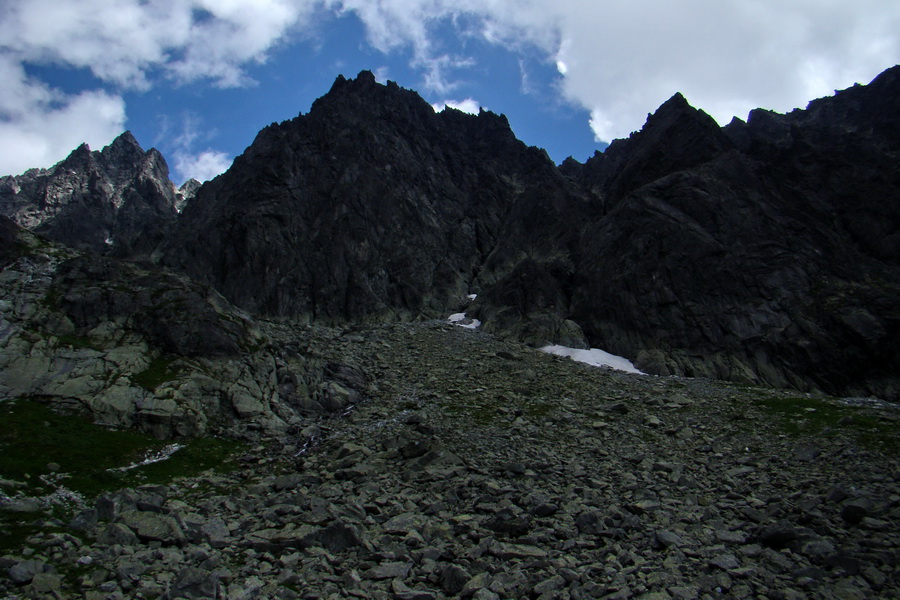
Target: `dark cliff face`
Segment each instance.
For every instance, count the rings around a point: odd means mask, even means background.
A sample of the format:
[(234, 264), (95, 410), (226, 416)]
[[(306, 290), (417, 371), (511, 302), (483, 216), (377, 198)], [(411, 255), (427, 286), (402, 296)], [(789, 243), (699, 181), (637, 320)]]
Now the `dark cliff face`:
[(580, 167), (570, 164), (565, 169), (595, 192), (604, 214), (584, 229), (569, 316), (580, 324), (592, 341), (634, 358), (644, 370), (824, 389), (832, 393), (900, 396), (896, 375), (900, 370), (900, 281), (898, 236), (900, 232), (900, 69), (894, 67), (867, 86), (859, 86), (811, 103), (807, 110), (784, 115), (755, 110), (746, 124), (736, 121), (721, 131), (684, 103), (664, 105), (642, 131)]
[(326, 96), (315, 102), (308, 114), (264, 129), (229, 171), (203, 187), (181, 217), (178, 232), (162, 250), (162, 262), (213, 284), (239, 306), (266, 314), (329, 321), (359, 321), (437, 316), (458, 305), (491, 252), (517, 201), (546, 176), (568, 186), (544, 152), (528, 147), (515, 138), (505, 118), (488, 112), (475, 116), (450, 109), (438, 114), (419, 96), (394, 84), (378, 85), (371, 73), (363, 72), (355, 79), (339, 78)]
[(130, 132), (125, 132), (101, 151), (92, 151), (85, 145), (80, 146), (65, 159), (50, 169), (33, 169), (19, 176), (8, 176), (0, 180), (0, 212), (23, 226), (52, 239), (81, 249), (104, 253), (130, 254), (133, 243), (140, 234), (159, 237), (167, 223), (175, 219), (176, 192), (168, 177), (168, 168), (162, 156), (154, 149), (144, 152)]
[(591, 344), (628, 356), (649, 372), (703, 376), (840, 393), (898, 397), (899, 270), (898, 71), (895, 67), (868, 86), (858, 86), (784, 116), (760, 110), (723, 128), (677, 93), (649, 118), (644, 128), (583, 164), (571, 161), (556, 169), (543, 153), (516, 140), (503, 117), (488, 113), (473, 116), (450, 110), (437, 114), (414, 92), (376, 82), (369, 72), (349, 81), (341, 77), (307, 115), (264, 129), (229, 171), (201, 189), (180, 220), (178, 232), (157, 251), (163, 262), (211, 283), (240, 306), (265, 314), (331, 322), (413, 318), (448, 314), (468, 291), (481, 294), (469, 311), (483, 320), (486, 331), (532, 343)]
[[(74, 245), (103, 249), (110, 231), (122, 255), (152, 251), (155, 259), (214, 286), (235, 304), (258, 314), (329, 323), (357, 323), (447, 316), (473, 291), (480, 295), (468, 309), (488, 332), (534, 344), (594, 345), (633, 359), (650, 373), (701, 376), (843, 394), (900, 398), (900, 163), (900, 67), (894, 67), (866, 86), (856, 86), (786, 115), (759, 110), (722, 128), (678, 93), (648, 117), (645, 127), (582, 164), (570, 159), (557, 169), (543, 152), (517, 141), (505, 118), (485, 111), (475, 117), (451, 109), (438, 114), (417, 94), (393, 84), (379, 85), (370, 72), (338, 81), (305, 115), (265, 128), (227, 172), (198, 188), (195, 183), (175, 193), (156, 151), (144, 153), (127, 134), (98, 154), (82, 147), (53, 169), (3, 179), (3, 212)], [(175, 223), (175, 207), (194, 195)]]

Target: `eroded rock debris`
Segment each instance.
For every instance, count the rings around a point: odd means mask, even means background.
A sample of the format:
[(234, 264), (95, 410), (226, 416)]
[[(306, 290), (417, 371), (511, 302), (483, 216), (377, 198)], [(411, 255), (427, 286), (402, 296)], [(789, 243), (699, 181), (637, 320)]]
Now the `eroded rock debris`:
[[(322, 417), (287, 435), (263, 437), (241, 457), (238, 469), (104, 494), (69, 523), (55, 523), (28, 539), (21, 550), (1, 557), (0, 597), (171, 598), (381, 598), (385, 599), (500, 598), (581, 599), (595, 598), (698, 599), (733, 598), (887, 598), (897, 595), (900, 500), (895, 406), (843, 406), (841, 423), (817, 430), (816, 409), (787, 414), (770, 406), (788, 407), (795, 398), (786, 392), (738, 387), (710, 380), (632, 375), (583, 365), (445, 323), (428, 322), (341, 330), (266, 325), (268, 336), (344, 364), (357, 364), (368, 380), (365, 394), (342, 416)], [(839, 400), (822, 399), (821, 412)]]

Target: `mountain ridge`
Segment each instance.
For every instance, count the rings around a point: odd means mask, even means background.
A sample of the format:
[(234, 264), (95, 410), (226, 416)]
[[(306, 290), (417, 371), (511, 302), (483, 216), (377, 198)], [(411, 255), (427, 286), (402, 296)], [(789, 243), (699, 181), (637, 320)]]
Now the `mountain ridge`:
[(177, 211), (186, 201), (184, 193), (190, 186), (178, 191), (168, 177), (168, 167), (164, 158), (154, 147), (145, 152), (130, 131), (125, 131), (100, 151), (92, 151), (87, 144), (82, 144), (61, 161), (48, 169), (31, 169), (18, 176), (11, 175), (0, 178), (0, 212), (22, 225), (53, 240), (89, 251), (127, 256), (133, 252), (132, 246), (141, 236), (150, 237), (158, 236), (177, 215)]
[[(99, 155), (81, 146), (66, 164), (2, 180), (6, 186), (55, 186), (50, 199), (70, 212), (47, 226), (54, 235), (72, 234), (82, 250), (32, 232), (0, 213), (0, 596), (12, 598), (370, 598), (399, 600), (821, 598), (898, 597), (899, 405), (862, 395), (896, 396), (899, 281), (895, 253), (898, 201), (897, 121), (897, 69), (873, 89), (852, 89), (806, 113), (780, 116), (764, 111), (720, 130), (678, 95), (645, 128), (584, 165), (570, 160), (558, 168), (538, 149), (525, 147), (498, 114), (435, 113), (411, 91), (378, 84), (370, 74), (339, 82), (313, 113), (265, 129), (246, 153), (161, 226), (153, 212), (138, 211), (133, 242), (89, 250), (102, 228), (65, 229), (66, 219), (117, 214), (114, 203), (140, 183), (142, 161), (159, 166), (149, 188), (172, 190), (158, 157), (124, 136)], [(600, 345), (632, 357), (662, 378), (597, 368), (528, 348), (549, 340)], [(451, 309), (485, 320), (480, 331), (457, 327), (445, 317)], [(19, 208), (36, 196), (11, 191)], [(830, 390), (837, 398), (797, 390)]]
[[(569, 159), (557, 168), (543, 151), (518, 141), (504, 116), (484, 111), (472, 116), (449, 108), (437, 114), (419, 95), (363, 71), (353, 80), (341, 76), (307, 114), (264, 128), (228, 171), (201, 186), (181, 214), (136, 235), (116, 253), (121, 256), (143, 256), (215, 287), (237, 306), (259, 315), (328, 324), (400, 321), (440, 317), (462, 309), (470, 292), (480, 296), (468, 309), (490, 333), (532, 344), (595, 345), (628, 357), (646, 372), (714, 377), (742, 382), (843, 394), (900, 398), (897, 301), (899, 287), (900, 221), (897, 144), (900, 67), (892, 67), (867, 86), (856, 86), (782, 116), (760, 108), (722, 128), (677, 92), (649, 117), (643, 128), (582, 163)], [(80, 147), (70, 159), (99, 162), (116, 154), (123, 163), (138, 144), (127, 137), (98, 154)], [(165, 163), (152, 149), (143, 160)]]

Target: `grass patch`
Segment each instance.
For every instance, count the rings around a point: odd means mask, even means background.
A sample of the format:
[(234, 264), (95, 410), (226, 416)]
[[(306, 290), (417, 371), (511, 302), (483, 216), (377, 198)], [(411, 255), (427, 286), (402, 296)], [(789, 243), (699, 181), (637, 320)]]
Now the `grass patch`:
[(88, 337), (71, 335), (58, 335), (57, 339), (60, 345), (68, 346), (74, 349), (87, 349), (102, 350), (98, 346), (91, 342), (91, 341)]
[(443, 409), (452, 414), (465, 417), (477, 424), (482, 425), (490, 425), (499, 415), (497, 410), (483, 405), (479, 405), (469, 402), (458, 401), (443, 404)]
[(42, 513), (15, 513), (0, 511), (0, 551), (5, 552), (12, 551), (25, 545), (26, 540), (35, 533), (41, 529), (32, 523), (44, 519), (48, 516)]
[(39, 477), (52, 473), (47, 465), (54, 463), (59, 466), (58, 472), (68, 476), (62, 481), (67, 488), (90, 497), (111, 489), (147, 483), (167, 483), (177, 476), (194, 474), (224, 465), (232, 454), (243, 448), (238, 442), (213, 438), (199, 438), (183, 442), (184, 447), (166, 460), (125, 471), (110, 470), (134, 464), (172, 443), (135, 431), (112, 430), (96, 425), (84, 416), (57, 413), (46, 405), (32, 399), (21, 399), (13, 402), (0, 404), (0, 412), (4, 425), (0, 433), (0, 477), (26, 483), (32, 492), (48, 486)]
[(548, 416), (553, 410), (553, 404), (546, 402), (530, 402), (525, 405), (524, 410), (525, 414), (534, 418), (539, 418)]
[[(195, 475), (210, 469), (224, 473), (236, 467), (230, 460), (244, 450), (244, 445), (231, 440), (199, 438), (182, 442), (183, 447), (166, 460), (126, 470), (116, 470), (142, 461), (172, 443), (133, 431), (110, 430), (94, 424), (86, 417), (55, 412), (46, 405), (32, 399), (21, 399), (0, 404), (0, 478), (22, 482), (26, 486), (8, 494), (43, 497), (56, 491), (56, 485), (45, 480), (49, 477), (57, 478), (58, 484), (82, 496), (89, 505), (99, 493), (145, 484), (167, 484), (177, 477)], [(35, 531), (34, 520), (55, 516), (66, 520), (74, 506), (63, 503), (52, 509), (50, 513), (16, 513), (0, 510), (0, 549), (16, 548), (29, 535)]]
[(879, 418), (868, 411), (854, 407), (843, 406), (818, 398), (769, 396), (754, 400), (755, 404), (771, 415), (778, 427), (791, 436), (807, 436), (832, 437), (840, 433), (849, 434), (867, 447), (894, 451), (900, 448), (900, 423)]
[(163, 357), (157, 357), (152, 360), (150, 364), (144, 371), (134, 374), (131, 378), (133, 382), (149, 391), (153, 391), (162, 384), (177, 379), (181, 372), (180, 367), (173, 367), (174, 360)]

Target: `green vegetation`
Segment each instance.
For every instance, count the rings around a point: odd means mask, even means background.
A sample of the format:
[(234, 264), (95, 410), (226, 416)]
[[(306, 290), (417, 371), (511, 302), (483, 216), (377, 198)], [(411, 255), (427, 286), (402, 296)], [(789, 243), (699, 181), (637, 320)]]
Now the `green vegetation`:
[(62, 482), (67, 488), (89, 497), (111, 489), (148, 483), (167, 483), (177, 476), (195, 474), (205, 470), (222, 466), (231, 454), (239, 449), (235, 441), (210, 438), (201, 438), (185, 441), (184, 447), (167, 460), (124, 471), (111, 470), (134, 464), (172, 443), (139, 432), (112, 430), (93, 424), (87, 417), (56, 412), (36, 400), (22, 399), (0, 405), (0, 412), (4, 425), (0, 433), (0, 477), (26, 483), (32, 492), (48, 487), (38, 478), (51, 473), (48, 464), (54, 463), (59, 466), (58, 472), (68, 475)]
[(900, 445), (900, 422), (880, 419), (865, 409), (840, 405), (834, 402), (823, 399), (810, 397), (794, 397), (766, 396), (755, 401), (756, 405), (771, 415), (779, 428), (789, 435), (800, 436), (832, 437), (840, 433), (848, 434), (858, 439), (861, 444), (874, 448), (886, 450), (896, 450)]
[(35, 533), (39, 529), (32, 523), (48, 516), (40, 512), (34, 513), (11, 513), (0, 511), (0, 552), (12, 551), (23, 546), (28, 538)]
[(59, 335), (57, 337), (59, 344), (70, 347), (74, 349), (86, 349), (103, 350), (91, 341), (89, 337), (70, 335)]
[(49, 288), (44, 296), (39, 302), (47, 309), (55, 310), (59, 308), (63, 296), (62, 292), (57, 285)]
[(181, 370), (178, 366), (173, 367), (174, 360), (166, 357), (158, 357), (153, 359), (148, 367), (143, 371), (132, 376), (132, 381), (136, 384), (151, 392), (164, 383), (175, 380), (179, 375)]
[[(182, 442), (183, 447), (166, 460), (123, 470), (161, 451), (172, 443), (133, 431), (110, 430), (94, 424), (84, 416), (58, 413), (34, 399), (20, 399), (0, 406), (0, 478), (23, 483), (22, 493), (27, 496), (40, 497), (53, 493), (58, 484), (80, 495), (89, 503), (99, 494), (121, 488), (147, 484), (166, 484), (180, 476), (191, 476), (210, 469), (227, 471), (233, 468), (229, 459), (243, 450), (243, 446), (235, 441), (210, 438), (199, 438)], [(0, 550), (18, 547), (24, 538), (37, 529), (31, 525), (37, 519), (51, 516), (43, 513), (16, 513), (0, 511)], [(64, 517), (71, 508), (63, 504), (53, 510), (52, 516)]]

